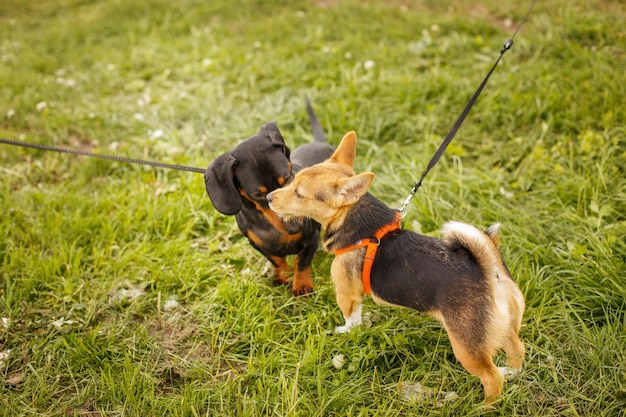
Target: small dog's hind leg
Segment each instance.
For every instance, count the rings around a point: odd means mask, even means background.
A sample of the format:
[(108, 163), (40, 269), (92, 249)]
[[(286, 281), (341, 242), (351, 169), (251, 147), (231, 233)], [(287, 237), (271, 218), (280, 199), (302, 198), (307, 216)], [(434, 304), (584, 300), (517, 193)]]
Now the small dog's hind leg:
[(466, 346), (463, 340), (458, 338), (453, 334), (449, 332), (449, 337), (456, 357), (466, 370), (479, 378), (484, 388), (485, 402), (488, 405), (497, 400), (501, 393), (503, 382), (503, 377), (499, 370), (494, 364), (492, 359), (489, 353), (478, 351), (474, 348), (470, 349)]
[(506, 280), (503, 282), (508, 283), (507, 293), (508, 295), (508, 302), (510, 317), (510, 323), (504, 336), (501, 342), (501, 346), (506, 355), (507, 361), (507, 366), (503, 375), (506, 379), (511, 379), (521, 371), (523, 361), (525, 354), (525, 346), (518, 336), (521, 329), (523, 312), (524, 312), (524, 301), (522, 293), (512, 281)]
[(505, 352), (507, 360), (507, 366), (503, 375), (508, 378), (515, 376), (521, 371), (523, 361), (525, 353), (525, 348), (514, 329), (511, 329), (511, 332), (503, 342), (502, 347)]

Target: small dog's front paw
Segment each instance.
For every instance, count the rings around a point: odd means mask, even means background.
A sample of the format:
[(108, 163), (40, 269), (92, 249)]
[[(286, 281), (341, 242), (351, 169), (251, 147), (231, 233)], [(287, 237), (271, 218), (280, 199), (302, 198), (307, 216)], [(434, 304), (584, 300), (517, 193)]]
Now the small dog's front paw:
[(335, 327), (334, 332), (334, 333), (338, 333), (340, 334), (344, 333), (348, 333), (351, 331), (351, 327), (346, 325), (342, 326), (339, 326)]

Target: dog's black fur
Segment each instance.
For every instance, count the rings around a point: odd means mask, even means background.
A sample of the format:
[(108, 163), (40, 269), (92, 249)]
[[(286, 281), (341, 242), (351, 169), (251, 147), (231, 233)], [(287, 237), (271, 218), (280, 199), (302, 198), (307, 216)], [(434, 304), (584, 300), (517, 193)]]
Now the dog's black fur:
[[(336, 292), (337, 301), (346, 321), (345, 325), (335, 328), (336, 332), (344, 333), (362, 322), (362, 299), (369, 286), (373, 300), (381, 304), (408, 307), (440, 319), (448, 333), (454, 354), (467, 370), (479, 377), (484, 387), (487, 404), (493, 403), (501, 393), (504, 374), (520, 372), (526, 348), (518, 337), (524, 310), (523, 295), (503, 261), (499, 251), (498, 225), (493, 225), (484, 232), (468, 224), (450, 221), (444, 225), (441, 240), (406, 230), (392, 228), (398, 213), (367, 192), (374, 178), (374, 173), (355, 174), (353, 167), (356, 150), (356, 134), (350, 131), (340, 143), (332, 157), (323, 163), (304, 169), (298, 173), (292, 183), (269, 194), (267, 198), (270, 207), (284, 218), (309, 217), (319, 222), (324, 229), (322, 244), (325, 249), (336, 254), (331, 267), (331, 273)], [(505, 351), (509, 368), (498, 369), (493, 362), (493, 357), (499, 348)], [(369, 252), (359, 242), (373, 240), (378, 239), (375, 256)], [(366, 270), (366, 258), (374, 260), (368, 277)], [(392, 229), (378, 238), (377, 233), (388, 227)]]
[(222, 214), (235, 215), (240, 230), (248, 239), (253, 247), (263, 254), (273, 265), (276, 271), (275, 284), (288, 284), (289, 267), (284, 259), (289, 255), (297, 255), (294, 265), (295, 269), (292, 292), (296, 296), (305, 295), (313, 291), (313, 283), (310, 273), (310, 265), (319, 244), (320, 224), (310, 220), (293, 220), (285, 222), (280, 219), (269, 209), (266, 197), (268, 193), (289, 183), (296, 172), (303, 168), (323, 161), (333, 153), (334, 147), (327, 144), (323, 131), (307, 99), (307, 109), (313, 129), (315, 141), (301, 146), (291, 152), (286, 144), (275, 122), (266, 123), (257, 134), (245, 140), (230, 151), (218, 157), (210, 164), (205, 173), (205, 183), (207, 192), (215, 208)]

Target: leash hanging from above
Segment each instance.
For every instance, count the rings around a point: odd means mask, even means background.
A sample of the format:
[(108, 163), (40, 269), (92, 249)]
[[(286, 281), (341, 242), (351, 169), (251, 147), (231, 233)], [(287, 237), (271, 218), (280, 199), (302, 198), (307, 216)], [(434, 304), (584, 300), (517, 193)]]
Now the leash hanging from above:
[(151, 161), (101, 154), (52, 146), (47, 145), (35, 144), (14, 140), (0, 138), (0, 143), (17, 146), (72, 154), (77, 155), (86, 156), (128, 163), (152, 166), (162, 168), (171, 169), (204, 174), (205, 169), (201, 168)]
[(419, 180), (413, 187), (409, 194), (398, 210), (404, 218), (406, 207), (414, 196), (428, 173), (439, 160), (454, 137), (484, 88), (493, 72), (506, 52), (512, 47), (515, 37), (527, 19), (538, 0), (534, 0), (527, 12), (515, 31), (511, 38), (506, 41), (502, 48), (498, 57), (478, 88), (470, 99), (466, 106), (441, 144), (431, 159), (426, 169), (423, 171)]

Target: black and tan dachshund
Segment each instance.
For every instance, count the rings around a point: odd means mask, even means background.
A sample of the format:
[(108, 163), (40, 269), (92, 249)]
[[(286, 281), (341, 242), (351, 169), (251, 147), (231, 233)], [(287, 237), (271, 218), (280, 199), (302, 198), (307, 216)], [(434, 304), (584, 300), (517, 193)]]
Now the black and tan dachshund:
[(307, 108), (313, 129), (315, 141), (301, 146), (290, 152), (275, 122), (268, 123), (261, 128), (258, 133), (242, 142), (230, 151), (218, 157), (210, 164), (205, 173), (205, 183), (207, 192), (216, 210), (225, 215), (235, 215), (240, 230), (248, 239), (253, 247), (263, 254), (275, 267), (275, 284), (289, 284), (290, 268), (285, 258), (289, 255), (297, 255), (294, 264), (294, 277), (292, 285), (292, 295), (297, 296), (308, 295), (314, 288), (310, 265), (319, 244), (320, 224), (311, 220), (293, 220), (284, 222), (269, 208), (266, 198), (267, 194), (289, 183), (297, 171), (325, 160), (333, 153), (334, 148), (326, 143), (325, 137), (315, 114), (307, 100)]

